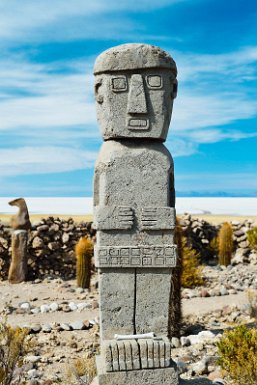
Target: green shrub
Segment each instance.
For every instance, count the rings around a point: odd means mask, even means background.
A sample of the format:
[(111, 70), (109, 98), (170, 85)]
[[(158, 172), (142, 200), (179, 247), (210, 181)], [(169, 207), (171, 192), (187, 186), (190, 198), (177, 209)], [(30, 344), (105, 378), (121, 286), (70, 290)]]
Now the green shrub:
[(92, 261), (93, 253), (93, 244), (91, 240), (86, 238), (81, 238), (76, 245), (75, 250), (77, 260), (76, 267), (77, 286), (83, 288), (90, 288), (91, 272)]
[(220, 357), (217, 363), (225, 370), (226, 370), (234, 385), (257, 385), (257, 329), (249, 329), (244, 326), (240, 326), (231, 331), (226, 331), (221, 339), (217, 344)]
[(219, 264), (222, 265), (226, 266), (230, 265), (232, 256), (233, 248), (233, 232), (231, 224), (227, 222), (225, 222), (221, 227), (218, 235), (219, 255)]
[[(31, 347), (27, 341), (28, 329), (16, 327), (14, 328), (7, 324), (6, 320), (0, 322), (0, 385), (9, 385), (13, 383), (14, 377), (14, 372), (17, 367), (21, 367), (23, 363), (24, 356), (29, 352)], [(19, 376), (15, 383), (20, 385), (21, 379)]]
[(247, 238), (251, 248), (257, 251), (257, 227), (254, 227), (254, 228), (248, 231), (247, 234)]

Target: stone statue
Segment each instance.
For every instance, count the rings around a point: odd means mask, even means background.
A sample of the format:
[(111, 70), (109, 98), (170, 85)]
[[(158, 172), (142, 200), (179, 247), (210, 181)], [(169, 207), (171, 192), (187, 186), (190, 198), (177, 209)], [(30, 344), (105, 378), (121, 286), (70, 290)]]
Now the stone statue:
[[(149, 383), (155, 382), (177, 384), (177, 375), (174, 363), (170, 356), (170, 344), (168, 338), (168, 328), (172, 269), (176, 264), (176, 247), (174, 243), (175, 213), (175, 200), (172, 156), (163, 144), (166, 139), (172, 113), (173, 101), (177, 94), (176, 64), (166, 52), (157, 47), (143, 44), (126, 44), (106, 50), (97, 58), (94, 69), (95, 79), (95, 94), (97, 105), (97, 118), (105, 141), (101, 148), (95, 167), (94, 186), (94, 224), (97, 230), (97, 241), (95, 252), (99, 273), (100, 305), (101, 357), (98, 361), (99, 384), (141, 384), (143, 376), (148, 376)], [(147, 375), (142, 369), (148, 368)], [(129, 375), (123, 375), (129, 369)]]
[(10, 283), (18, 283), (22, 282), (26, 279), (27, 271), (27, 252), (28, 232), (31, 228), (31, 224), (27, 207), (25, 200), (23, 198), (19, 198), (9, 202), (9, 205), (14, 206), (18, 206), (19, 210), (17, 214), (11, 218), (11, 226), (14, 230), (12, 234), (12, 258), (8, 274), (8, 279)]
[(31, 227), (28, 210), (25, 200), (22, 198), (18, 198), (9, 202), (9, 205), (14, 206), (18, 206), (19, 210), (17, 214), (11, 218), (11, 227), (15, 230), (29, 230)]

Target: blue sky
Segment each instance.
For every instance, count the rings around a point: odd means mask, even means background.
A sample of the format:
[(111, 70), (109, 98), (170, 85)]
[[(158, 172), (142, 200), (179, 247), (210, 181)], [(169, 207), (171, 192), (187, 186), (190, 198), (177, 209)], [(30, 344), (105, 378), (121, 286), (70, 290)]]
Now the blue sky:
[(141, 42), (157, 45), (168, 51), (177, 62), (179, 87), (178, 97), (175, 101), (170, 132), (166, 144), (174, 157), (175, 167), (176, 189), (179, 196), (200, 195), (257, 196), (257, 2), (253, 0), (140, 0), (86, 0), (0, 0), (0, 11), (0, 196), (91, 196), (94, 162), (102, 142), (96, 121), (93, 91), (93, 64), (97, 55), (109, 47), (129, 42)]

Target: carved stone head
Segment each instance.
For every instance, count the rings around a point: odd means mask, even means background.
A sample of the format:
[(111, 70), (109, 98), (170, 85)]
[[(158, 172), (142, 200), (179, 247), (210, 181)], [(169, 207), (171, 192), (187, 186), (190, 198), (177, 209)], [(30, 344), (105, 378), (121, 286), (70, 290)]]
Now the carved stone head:
[(144, 138), (157, 139), (163, 141), (166, 139), (172, 113), (173, 101), (176, 96), (177, 90), (177, 82), (176, 78), (177, 72), (176, 65), (173, 59), (164, 51), (157, 47), (144, 44), (124, 44), (105, 51), (97, 57), (94, 69), (95, 79), (95, 94), (97, 105), (97, 117), (101, 130), (102, 135), (105, 140), (116, 138)]

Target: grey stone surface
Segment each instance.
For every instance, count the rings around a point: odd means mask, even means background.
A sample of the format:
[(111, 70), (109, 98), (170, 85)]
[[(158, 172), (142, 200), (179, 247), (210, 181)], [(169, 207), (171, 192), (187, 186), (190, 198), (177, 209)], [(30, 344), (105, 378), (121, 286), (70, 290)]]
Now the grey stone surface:
[(94, 226), (97, 231), (97, 241), (95, 249), (96, 263), (99, 270), (101, 351), (101, 359), (98, 364), (99, 384), (131, 384), (135, 385), (144, 383), (179, 384), (176, 367), (170, 356), (170, 343), (162, 338), (142, 340), (135, 339), (114, 341), (114, 334), (131, 335), (153, 332), (156, 336), (165, 338), (168, 334), (168, 322), (172, 267), (176, 266), (176, 248), (174, 244), (175, 212), (175, 200), (173, 166), (173, 161), (169, 152), (161, 142), (165, 141), (168, 131), (173, 105), (173, 100), (177, 94), (176, 64), (166, 52), (157, 47), (141, 44), (125, 44), (106, 51), (98, 57), (94, 68), (95, 78), (95, 94), (97, 105), (97, 117), (105, 143), (102, 146), (95, 165), (94, 186)]
[(167, 338), (161, 339), (142, 339), (118, 340), (102, 341), (102, 356), (104, 359), (106, 372), (144, 369), (159, 368), (170, 367), (172, 363), (171, 354), (171, 344)]
[(159, 385), (179, 385), (178, 375), (176, 367), (174, 363), (167, 368), (144, 369), (138, 370), (109, 372), (105, 372), (102, 366), (102, 361), (100, 357), (97, 358), (97, 363), (98, 381), (99, 385), (121, 385), (119, 384), (128, 385), (140, 385), (144, 384)]

